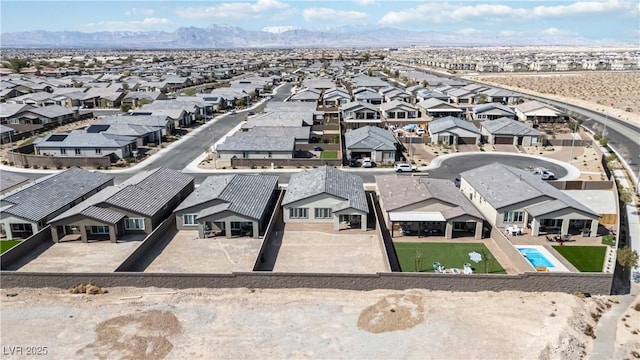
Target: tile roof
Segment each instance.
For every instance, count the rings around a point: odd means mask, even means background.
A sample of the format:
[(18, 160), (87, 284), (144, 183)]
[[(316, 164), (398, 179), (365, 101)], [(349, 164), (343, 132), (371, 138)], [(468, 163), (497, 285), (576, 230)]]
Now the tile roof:
[(68, 133), (56, 133), (50, 134), (43, 138), (34, 141), (35, 148), (70, 148), (74, 147), (79, 148), (120, 148), (135, 142), (137, 138), (130, 136), (125, 136), (112, 134), (100, 133), (72, 132)]
[(40, 221), (45, 219), (61, 209), (76, 201), (97, 188), (113, 181), (113, 176), (98, 172), (93, 172), (77, 168), (71, 168), (54, 175), (39, 180), (32, 185), (20, 189), (1, 198), (2, 202), (14, 204), (3, 210), (5, 212), (26, 219), (33, 221)]
[(205, 179), (196, 190), (192, 193), (178, 206), (174, 212), (186, 210), (192, 207), (215, 200), (220, 200), (224, 203), (203, 209), (199, 212), (197, 218), (202, 218), (227, 210), (257, 220), (261, 218), (266, 210), (274, 190), (277, 186), (278, 182), (278, 176), (266, 175), (248, 175), (235, 174), (231, 175), (210, 176)]
[(431, 134), (435, 134), (452, 129), (456, 128), (460, 128), (474, 133), (479, 134), (480, 132), (473, 124), (465, 120), (450, 116), (446, 116), (448, 117), (439, 118), (430, 122), (429, 125), (429, 131)]
[(542, 214), (557, 210), (561, 204), (581, 211), (585, 213), (597, 216), (595, 212), (551, 185), (534, 173), (497, 163), (487, 165), (466, 171), (461, 173), (461, 177), (475, 189), (484, 200), (491, 204), (494, 209), (498, 209), (530, 200), (538, 199), (540, 202), (525, 208), (536, 214)]
[(323, 166), (315, 169), (302, 171), (291, 176), (282, 204), (285, 205), (320, 194), (328, 194), (345, 200), (349, 202), (349, 207), (368, 213), (368, 207), (363, 182), (361, 177), (357, 175), (339, 170), (333, 167)]
[(439, 179), (435, 179), (419, 176), (409, 176), (393, 174), (387, 175), (379, 175), (375, 177), (378, 190), (386, 211), (392, 211), (428, 200), (433, 199), (441, 201), (449, 204), (449, 208), (442, 211), (444, 218), (448, 220), (464, 215), (472, 216), (480, 219), (484, 219), (480, 212), (473, 205), (450, 180)]
[(16, 173), (5, 171), (0, 171), (0, 191), (11, 188), (19, 184), (29, 181), (29, 178), (23, 176)]
[(226, 138), (223, 143), (218, 144), (215, 151), (265, 151), (292, 152), (293, 155), (295, 143), (295, 136), (283, 134), (282, 136), (266, 137), (254, 136), (256, 135), (250, 132), (240, 132)]
[(390, 131), (376, 127), (367, 126), (345, 132), (344, 136), (346, 148), (371, 149), (392, 151), (397, 149), (397, 140)]
[(487, 120), (482, 122), (481, 126), (485, 129), (491, 134), (496, 135), (509, 135), (532, 136), (542, 136), (543, 134), (529, 126), (518, 121), (508, 118), (503, 117), (498, 119), (492, 120)]

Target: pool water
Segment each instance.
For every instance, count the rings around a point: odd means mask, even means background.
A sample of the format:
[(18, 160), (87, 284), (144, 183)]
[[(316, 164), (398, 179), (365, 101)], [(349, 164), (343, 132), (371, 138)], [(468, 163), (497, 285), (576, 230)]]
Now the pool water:
[(534, 248), (518, 248), (518, 251), (535, 267), (543, 267), (552, 268), (554, 267), (553, 263), (546, 258), (541, 252)]

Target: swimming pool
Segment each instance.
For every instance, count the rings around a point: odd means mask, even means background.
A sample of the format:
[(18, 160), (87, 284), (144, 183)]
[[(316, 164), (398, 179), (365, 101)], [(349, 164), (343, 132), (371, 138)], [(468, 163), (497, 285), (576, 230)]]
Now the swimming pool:
[(545, 267), (550, 268), (554, 267), (553, 263), (546, 258), (538, 249), (534, 248), (518, 248), (519, 252), (535, 267)]

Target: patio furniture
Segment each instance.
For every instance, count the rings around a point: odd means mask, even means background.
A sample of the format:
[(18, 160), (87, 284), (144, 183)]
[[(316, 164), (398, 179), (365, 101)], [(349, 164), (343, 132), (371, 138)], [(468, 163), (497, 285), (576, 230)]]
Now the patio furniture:
[(461, 273), (459, 269), (457, 268), (452, 268), (451, 271), (452, 274), (459, 274)]
[(463, 273), (467, 275), (472, 274), (473, 274), (473, 270), (471, 266), (472, 265), (468, 263), (464, 263), (466, 264), (463, 264)]
[(521, 235), (523, 234), (522, 229), (518, 228), (515, 224), (514, 226), (510, 226), (506, 228), (507, 233), (513, 236)]

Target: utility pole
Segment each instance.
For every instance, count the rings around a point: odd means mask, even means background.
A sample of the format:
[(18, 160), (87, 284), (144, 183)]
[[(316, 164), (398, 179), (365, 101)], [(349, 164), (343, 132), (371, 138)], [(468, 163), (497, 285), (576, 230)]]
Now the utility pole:
[(572, 135), (572, 139), (570, 156), (569, 163), (571, 165), (573, 157), (574, 143), (575, 142), (576, 130), (578, 123), (578, 122), (575, 118), (574, 120), (574, 127)]

